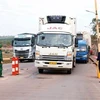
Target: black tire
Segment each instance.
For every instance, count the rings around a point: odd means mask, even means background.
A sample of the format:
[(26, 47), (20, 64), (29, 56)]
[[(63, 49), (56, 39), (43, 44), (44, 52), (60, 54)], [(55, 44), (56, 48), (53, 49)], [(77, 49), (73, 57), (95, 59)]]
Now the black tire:
[(87, 64), (89, 61), (89, 57), (87, 60)]
[(20, 63), (24, 61), (23, 60), (19, 60)]
[(29, 60), (32, 62), (34, 62), (34, 59)]
[(88, 63), (88, 60), (86, 60), (85, 63)]
[(35, 61), (35, 57), (32, 61), (34, 62)]
[(72, 70), (70, 68), (68, 71), (67, 69), (67, 74), (71, 74)]
[(38, 69), (39, 74), (40, 73), (43, 73), (43, 69)]
[(89, 59), (88, 59), (83, 62), (88, 63)]

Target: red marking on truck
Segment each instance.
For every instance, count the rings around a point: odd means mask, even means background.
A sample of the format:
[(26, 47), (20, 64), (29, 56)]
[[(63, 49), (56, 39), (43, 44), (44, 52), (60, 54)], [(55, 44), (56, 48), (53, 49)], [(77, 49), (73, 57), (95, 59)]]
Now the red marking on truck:
[(47, 29), (51, 30), (54, 29), (58, 30), (62, 30), (62, 27), (48, 27)]

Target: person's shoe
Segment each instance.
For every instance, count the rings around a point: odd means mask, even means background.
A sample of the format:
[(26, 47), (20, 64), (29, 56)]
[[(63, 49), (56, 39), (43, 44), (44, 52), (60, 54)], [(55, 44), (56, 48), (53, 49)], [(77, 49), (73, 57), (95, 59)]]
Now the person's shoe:
[(3, 78), (5, 76), (0, 76), (0, 78)]

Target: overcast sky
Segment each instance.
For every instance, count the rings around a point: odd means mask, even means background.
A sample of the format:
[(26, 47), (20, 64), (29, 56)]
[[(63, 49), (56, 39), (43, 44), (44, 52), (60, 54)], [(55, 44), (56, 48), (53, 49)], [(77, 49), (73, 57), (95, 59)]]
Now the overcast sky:
[[(94, 1), (95, 0), (0, 0), (0, 35), (13, 35), (13, 36), (20, 33), (26, 32), (37, 33), (38, 31), (38, 18), (43, 16), (50, 15), (64, 15), (72, 17), (76, 17), (77, 19), (77, 31), (90, 31), (89, 25), (93, 17), (94, 19), (95, 15), (95, 14), (87, 12), (84, 10), (89, 10), (95, 12)], [(100, 8), (100, 0), (97, 0), (98, 6), (98, 14), (99, 16)]]

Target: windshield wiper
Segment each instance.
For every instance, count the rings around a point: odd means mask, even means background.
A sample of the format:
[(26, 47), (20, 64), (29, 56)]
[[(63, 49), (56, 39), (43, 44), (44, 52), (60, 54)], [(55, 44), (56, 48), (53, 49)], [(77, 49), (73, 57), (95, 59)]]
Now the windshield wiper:
[(51, 45), (49, 44), (38, 44), (39, 46), (46, 47), (51, 47)]
[(58, 44), (54, 46), (61, 47), (69, 47), (64, 44)]
[(23, 47), (23, 45), (15, 45), (15, 47)]

